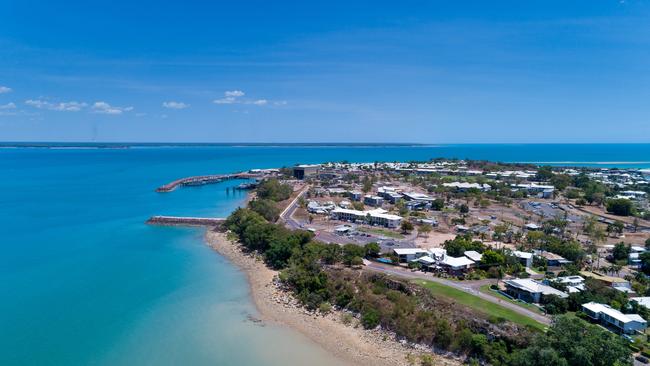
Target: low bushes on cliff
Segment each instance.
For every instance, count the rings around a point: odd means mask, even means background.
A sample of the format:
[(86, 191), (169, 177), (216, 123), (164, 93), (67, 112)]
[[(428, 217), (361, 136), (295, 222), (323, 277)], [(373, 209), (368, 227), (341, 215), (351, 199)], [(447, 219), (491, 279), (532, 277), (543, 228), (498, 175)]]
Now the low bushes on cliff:
[[(260, 214), (249, 209), (237, 209), (226, 221), (225, 226), (236, 234), (245, 248), (262, 254), (269, 266), (281, 270), (280, 278), (306, 307), (313, 310), (330, 309), (332, 305), (358, 314), (361, 325), (367, 328), (381, 327), (394, 332), (399, 338), (453, 352), (494, 365), (536, 366), (571, 365), (579, 359), (584, 366), (629, 365), (630, 353), (620, 338), (594, 326), (589, 326), (580, 319), (559, 317), (547, 334), (536, 335), (529, 330), (508, 322), (495, 323), (470, 309), (442, 297), (437, 297), (429, 291), (406, 281), (389, 278), (383, 275), (354, 270), (343, 266), (357, 264), (362, 256), (376, 256), (377, 246), (370, 244), (366, 246), (326, 244), (313, 241), (313, 235), (307, 231), (291, 231), (281, 226), (267, 222)], [(585, 358), (581, 350), (589, 350), (594, 357)]]

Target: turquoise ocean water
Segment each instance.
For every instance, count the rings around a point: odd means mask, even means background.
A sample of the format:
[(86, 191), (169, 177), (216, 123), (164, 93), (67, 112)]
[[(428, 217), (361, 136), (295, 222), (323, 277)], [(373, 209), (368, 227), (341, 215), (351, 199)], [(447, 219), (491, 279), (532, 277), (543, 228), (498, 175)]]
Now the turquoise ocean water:
[(183, 176), (337, 160), (360, 161), (402, 161), (446, 157), (535, 162), (569, 162), (599, 166), (650, 167), (650, 144), (630, 145), (470, 145), (414, 146), (213, 146), (188, 147), (152, 146), (123, 149), (63, 148), (0, 148), (0, 365), (275, 365), (330, 364), (334, 361), (321, 350), (290, 331), (271, 327), (261, 327), (246, 321), (247, 314), (255, 314), (243, 275), (202, 243), (202, 230), (146, 226), (143, 221), (155, 214), (204, 216), (226, 216), (243, 200), (243, 194), (225, 190), (237, 182), (181, 189), (167, 194), (155, 194), (154, 187)]

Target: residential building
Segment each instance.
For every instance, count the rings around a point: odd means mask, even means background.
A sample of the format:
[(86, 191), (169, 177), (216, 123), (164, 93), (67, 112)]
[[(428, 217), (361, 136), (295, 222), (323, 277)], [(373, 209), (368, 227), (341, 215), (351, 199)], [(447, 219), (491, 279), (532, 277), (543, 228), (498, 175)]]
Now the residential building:
[(485, 192), (491, 190), (491, 185), (487, 184), (460, 182), (453, 182), (451, 183), (443, 183), (443, 186), (449, 188), (453, 188), (457, 191), (461, 192), (465, 192), (471, 189), (474, 189)]
[(377, 207), (381, 207), (383, 204), (383, 198), (378, 196), (366, 195), (363, 200), (364, 204), (371, 206)]
[(327, 190), (330, 195), (339, 195), (344, 194), (348, 191), (346, 189), (338, 187), (333, 187), (335, 188), (328, 188)]
[(516, 184), (512, 186), (515, 190), (525, 190), (529, 194), (534, 194), (540, 197), (545, 198), (551, 198), (556, 188), (552, 185), (543, 185), (535, 183), (530, 183), (528, 184)]
[(475, 262), (480, 262), (482, 258), (482, 254), (476, 251), (466, 251), (462, 254), (464, 254), (464, 256)]
[(545, 259), (549, 267), (558, 267), (567, 264), (571, 263), (572, 262), (566, 259), (561, 256), (551, 252), (545, 251), (535, 250), (534, 252), (536, 256), (540, 257)]
[(328, 212), (332, 210), (336, 207), (334, 203), (335, 202), (330, 201), (323, 203), (322, 203), (315, 201), (309, 201), (307, 205), (307, 209), (309, 213), (323, 214)]
[(580, 292), (585, 290), (585, 284), (584, 286), (585, 279), (580, 276), (575, 275), (573, 276), (568, 276), (558, 277), (552, 280), (546, 280), (549, 281), (554, 281), (565, 285), (569, 294), (574, 293)]
[(414, 192), (404, 192), (403, 195), (404, 198), (409, 201), (419, 201), (430, 202), (435, 200), (435, 199), (425, 194)]
[(594, 272), (585, 271), (581, 271), (580, 273), (582, 277), (589, 277), (594, 279), (598, 281), (607, 286), (614, 288), (631, 288), (631, 285), (629, 281), (619, 277), (615, 277), (604, 275)]
[(363, 196), (362, 192), (358, 191), (352, 191), (348, 193), (348, 194), (351, 200), (355, 201), (359, 201), (361, 200)]
[(466, 233), (469, 229), (469, 228), (463, 225), (456, 225), (455, 228), (458, 233)]
[(528, 268), (532, 267), (533, 259), (533, 253), (524, 252), (520, 251), (513, 251), (512, 254), (519, 260), (521, 264)]
[(568, 297), (568, 294), (549, 286), (531, 279), (513, 279), (504, 281), (507, 293), (516, 298), (528, 302), (535, 303), (539, 303), (542, 296), (554, 295), (563, 298)]
[(393, 187), (385, 186), (380, 186), (377, 191), (377, 195), (383, 198), (387, 201), (393, 204), (397, 203), (403, 196), (399, 193), (397, 192), (397, 188)]
[(433, 258), (427, 255), (415, 259), (415, 261), (416, 261), (422, 265), (425, 269), (435, 264), (436, 262), (437, 261)]
[(601, 323), (602, 325), (619, 333), (630, 334), (641, 333), (647, 328), (647, 321), (637, 314), (624, 314), (617, 310), (612, 308), (609, 305), (592, 302), (590, 302), (582, 305), (582, 311), (592, 319)]
[(446, 255), (447, 254), (446, 249), (442, 248), (438, 248), (434, 247), (435, 248), (431, 248), (427, 251), (429, 252), (429, 256), (436, 260), (437, 261), (441, 261)]
[(630, 298), (631, 303), (632, 302), (635, 302), (641, 306), (650, 309), (650, 297), (634, 297)]
[(439, 263), (440, 267), (444, 269), (449, 273), (455, 275), (461, 274), (465, 272), (474, 266), (475, 262), (470, 259), (466, 257), (453, 257), (445, 255), (443, 259)]
[(405, 203), (405, 207), (410, 211), (427, 210), (431, 207), (430, 202), (424, 201), (408, 201)]
[(407, 263), (419, 259), (417, 258), (428, 256), (428, 251), (423, 249), (417, 248), (394, 248), (393, 253), (399, 258), (399, 262), (403, 263)]

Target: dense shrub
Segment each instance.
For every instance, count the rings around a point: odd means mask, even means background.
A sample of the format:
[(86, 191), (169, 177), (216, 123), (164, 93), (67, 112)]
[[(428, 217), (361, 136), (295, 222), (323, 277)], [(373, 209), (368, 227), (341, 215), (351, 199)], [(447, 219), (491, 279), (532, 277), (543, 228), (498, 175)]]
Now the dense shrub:
[(267, 220), (271, 222), (275, 222), (279, 217), (280, 211), (275, 202), (268, 199), (256, 199), (249, 202), (248, 207), (262, 216)]
[(273, 201), (280, 201), (288, 199), (291, 195), (293, 191), (292, 187), (290, 185), (281, 183), (276, 179), (268, 179), (259, 184), (257, 188), (257, 195), (259, 198), (272, 200)]
[(634, 214), (634, 207), (632, 201), (624, 198), (618, 199), (611, 199), (607, 201), (606, 207), (607, 211), (616, 215), (623, 216), (629, 216)]
[(466, 235), (458, 235), (454, 240), (448, 240), (443, 243), (444, 248), (446, 249), (449, 256), (457, 257), (462, 256), (465, 251), (473, 250), (482, 253), (487, 247), (480, 241), (476, 240), (475, 242), (472, 238), (470, 234)]

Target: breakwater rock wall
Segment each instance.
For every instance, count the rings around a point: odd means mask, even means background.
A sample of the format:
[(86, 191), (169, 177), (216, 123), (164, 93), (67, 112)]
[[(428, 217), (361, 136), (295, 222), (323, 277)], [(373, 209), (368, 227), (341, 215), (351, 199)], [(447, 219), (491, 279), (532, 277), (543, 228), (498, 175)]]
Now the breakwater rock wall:
[(231, 179), (247, 179), (260, 177), (256, 174), (246, 173), (241, 173), (214, 175), (193, 176), (189, 177), (181, 178), (164, 185), (157, 188), (156, 191), (161, 193), (173, 191), (175, 189), (180, 186), (191, 186), (211, 184), (217, 183)]
[(219, 226), (223, 224), (225, 220), (224, 218), (216, 218), (194, 217), (161, 216), (153, 216), (146, 221), (147, 224), (154, 225), (179, 226)]

